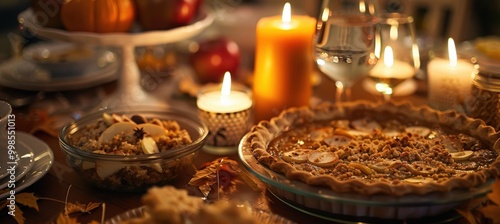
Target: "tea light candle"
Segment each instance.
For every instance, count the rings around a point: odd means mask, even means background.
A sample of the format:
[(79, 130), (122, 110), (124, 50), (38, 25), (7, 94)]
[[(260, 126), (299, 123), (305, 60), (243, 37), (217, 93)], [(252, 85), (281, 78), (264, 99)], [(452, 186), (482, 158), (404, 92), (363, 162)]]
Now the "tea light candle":
[(394, 59), (392, 48), (390, 46), (386, 46), (384, 53), (383, 63), (377, 63), (375, 67), (370, 71), (370, 75), (377, 78), (382, 78), (407, 79), (412, 77), (415, 73), (415, 68), (408, 63), (397, 60)]
[(251, 115), (252, 101), (251, 97), (245, 89), (238, 90), (231, 85), (231, 77), (229, 72), (225, 72), (222, 86), (219, 90), (213, 86), (206, 86), (201, 89), (197, 99), (197, 105), (200, 118), (208, 127), (210, 133), (206, 141), (205, 150), (213, 154), (223, 155), (235, 153), (240, 140), (247, 131), (251, 122)]
[(470, 94), (472, 77), (475, 70), (473, 64), (463, 59), (458, 59), (454, 42), (452, 38), (448, 38), (448, 51), (449, 59), (440, 58), (436, 57), (429, 62), (428, 67), (429, 103), (432, 107), (442, 110), (451, 109), (455, 109), (462, 113), (463, 111), (464, 101), (466, 96)]
[(244, 92), (236, 91), (231, 91), (231, 77), (229, 72), (226, 72), (223, 80), (222, 87), (220, 91), (214, 91), (200, 94), (197, 100), (197, 104), (198, 108), (207, 111), (215, 113), (227, 113), (236, 112), (248, 109), (252, 106), (252, 102), (250, 96)]
[(268, 120), (277, 115), (285, 108), (299, 106), (308, 106), (312, 94), (311, 79), (313, 71), (313, 37), (316, 23), (314, 18), (307, 16), (292, 16), (290, 3), (286, 3), (281, 16), (266, 17), (259, 20), (256, 29), (256, 41), (255, 72), (253, 84), (253, 106), (255, 122), (263, 120)]

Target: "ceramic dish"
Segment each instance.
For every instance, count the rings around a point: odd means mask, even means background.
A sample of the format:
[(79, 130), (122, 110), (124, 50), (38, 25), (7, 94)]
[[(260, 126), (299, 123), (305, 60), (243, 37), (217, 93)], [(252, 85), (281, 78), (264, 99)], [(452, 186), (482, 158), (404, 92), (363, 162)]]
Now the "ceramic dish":
[[(263, 224), (292, 224), (295, 223), (285, 218), (269, 212), (260, 210), (255, 210), (254, 209), (253, 214), (257, 221), (258, 219), (258, 223)], [(131, 220), (129, 219), (142, 217), (145, 213), (145, 207), (137, 207), (139, 208), (132, 209), (113, 217), (106, 221), (105, 220), (105, 224), (118, 224), (124, 221)]]
[[(382, 220), (394, 220), (417, 219), (438, 215), (450, 211), (474, 198), (477, 198), (485, 195), (491, 191), (491, 181), (471, 191), (465, 191), (457, 190), (446, 193), (441, 193), (431, 194), (423, 196), (419, 195), (408, 195), (400, 197), (395, 197), (384, 195), (375, 195), (369, 196), (356, 194), (340, 193), (334, 192), (326, 188), (316, 187), (310, 186), (302, 182), (288, 179), (283, 175), (275, 172), (258, 163), (248, 148), (240, 144), (238, 154), (245, 168), (266, 184), (268, 190), (280, 199), (297, 206), (302, 206), (306, 208), (336, 215), (340, 215), (352, 218), (355, 217)], [(244, 136), (241, 142), (243, 143), (248, 136)]]
[[(54, 161), (54, 156), (52, 150), (46, 143), (39, 139), (27, 133), (16, 131), (16, 139), (18, 142), (22, 142), (24, 146), (30, 149), (33, 153), (33, 166), (29, 170), (24, 177), (20, 179), (15, 182), (15, 188), (16, 192), (20, 192), (24, 189), (30, 186), (44, 176), (49, 170), (51, 168)], [(0, 200), (9, 196), (9, 190), (0, 194)]]

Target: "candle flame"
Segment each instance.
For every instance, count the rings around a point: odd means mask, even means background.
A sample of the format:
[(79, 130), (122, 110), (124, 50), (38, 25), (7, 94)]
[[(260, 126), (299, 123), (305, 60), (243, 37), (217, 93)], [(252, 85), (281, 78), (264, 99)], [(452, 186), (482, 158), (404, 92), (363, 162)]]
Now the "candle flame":
[(392, 67), (394, 63), (394, 59), (392, 47), (388, 46), (387, 46), (384, 51), (384, 62), (385, 66), (390, 67)]
[(457, 56), (455, 44), (453, 39), (451, 38), (449, 38), (448, 41), (448, 50), (449, 54), (450, 66), (456, 67), (457, 65)]
[(291, 4), (288, 2), (286, 2), (283, 9), (282, 16), (282, 23), (285, 24), (289, 24), (291, 21)]
[(221, 90), (221, 96), (220, 100), (221, 104), (226, 104), (228, 100), (227, 98), (229, 97), (231, 90), (231, 77), (230, 72), (226, 71), (224, 75)]
[(230, 72), (226, 71), (224, 75), (222, 84), (221, 93), (222, 95), (226, 95), (226, 96), (230, 95), (231, 87), (231, 77)]

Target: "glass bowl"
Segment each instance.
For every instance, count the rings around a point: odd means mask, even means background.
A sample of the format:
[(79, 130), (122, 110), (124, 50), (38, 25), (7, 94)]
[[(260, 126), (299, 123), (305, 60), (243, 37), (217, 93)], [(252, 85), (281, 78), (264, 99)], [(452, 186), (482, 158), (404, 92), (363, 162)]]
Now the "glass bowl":
[[(154, 108), (142, 107), (133, 109), (128, 108), (104, 110), (98, 111), (87, 115), (75, 121), (69, 123), (62, 128), (59, 134), (59, 141), (61, 149), (66, 155), (68, 164), (89, 184), (103, 189), (115, 191), (126, 192), (143, 191), (154, 185), (160, 185), (172, 182), (186, 170), (191, 167), (192, 162), (197, 154), (202, 148), (208, 134), (208, 129), (205, 124), (200, 121), (196, 114), (186, 111), (176, 110), (169, 108)], [(188, 144), (182, 144), (174, 148), (157, 153), (132, 155), (114, 154), (104, 154), (96, 153), (102, 149), (97, 147), (91, 150), (85, 150), (80, 147), (70, 144), (69, 138), (76, 134), (85, 134), (85, 127), (96, 122), (103, 122), (103, 113), (112, 114), (125, 115), (129, 117), (133, 115), (141, 115), (149, 120), (156, 118), (162, 120), (171, 120), (175, 121), (179, 124), (180, 128), (186, 130), (191, 138), (192, 142)], [(95, 129), (93, 130), (88, 130), (89, 134), (93, 131), (104, 131)]]

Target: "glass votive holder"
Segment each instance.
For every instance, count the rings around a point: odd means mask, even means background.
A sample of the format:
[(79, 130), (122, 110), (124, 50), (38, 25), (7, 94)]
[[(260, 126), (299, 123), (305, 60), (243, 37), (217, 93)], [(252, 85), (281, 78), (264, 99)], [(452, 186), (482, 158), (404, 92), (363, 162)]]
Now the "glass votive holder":
[(246, 86), (232, 84), (230, 92), (224, 93), (221, 89), (221, 85), (208, 85), (201, 88), (197, 97), (197, 106), (200, 119), (208, 126), (209, 132), (204, 148), (205, 151), (211, 154), (222, 155), (237, 154), (237, 148), (242, 137), (247, 133), (252, 122), (252, 99), (250, 91)]
[(456, 58), (447, 54), (438, 54), (432, 55), (427, 66), (428, 82), (428, 104), (435, 109), (442, 110), (454, 110), (461, 113), (465, 113), (465, 99), (471, 95), (472, 79), (473, 76), (476, 71), (470, 57), (467, 57), (450, 52), (449, 54), (455, 54)]

